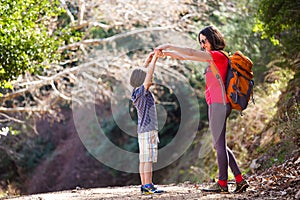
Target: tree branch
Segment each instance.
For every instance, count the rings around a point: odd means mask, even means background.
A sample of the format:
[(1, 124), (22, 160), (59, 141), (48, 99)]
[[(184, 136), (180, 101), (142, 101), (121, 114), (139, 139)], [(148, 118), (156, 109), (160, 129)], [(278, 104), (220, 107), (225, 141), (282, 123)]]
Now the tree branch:
[(170, 27), (157, 27), (141, 29), (131, 31), (115, 35), (107, 38), (95, 39), (84, 40), (80, 42), (75, 43), (65, 46), (59, 48), (58, 51), (59, 52), (63, 52), (61, 51), (73, 49), (81, 46), (82, 45), (95, 45), (108, 43), (114, 41), (118, 39), (145, 32), (160, 31), (161, 31), (174, 28), (173, 26), (168, 26)]
[(71, 21), (71, 24), (74, 24), (75, 23), (75, 19), (71, 12), (68, 8), (66, 4), (66, 1), (64, 0), (60, 0), (61, 3), (63, 7), (66, 11), (66, 12), (69, 17)]
[(78, 23), (76, 24), (80, 25), (82, 25), (80, 24), (84, 21), (83, 20), (85, 9), (85, 1), (83, 0), (78, 0), (79, 13), (78, 16)]
[(17, 112), (41, 112), (45, 113), (50, 111), (48, 106), (46, 107), (39, 107), (36, 106), (32, 107), (18, 107), (12, 108), (0, 107), (0, 112), (8, 112), (12, 113)]
[(109, 30), (110, 26), (106, 24), (98, 22), (82, 21), (81, 23), (75, 26), (72, 26), (72, 29), (76, 30), (81, 29), (85, 27), (90, 27), (88, 26), (95, 27), (100, 27), (107, 30), (108, 28)]
[(26, 122), (23, 121), (10, 116), (3, 113), (0, 113), (0, 115), (11, 121), (14, 121), (18, 123), (24, 124)]

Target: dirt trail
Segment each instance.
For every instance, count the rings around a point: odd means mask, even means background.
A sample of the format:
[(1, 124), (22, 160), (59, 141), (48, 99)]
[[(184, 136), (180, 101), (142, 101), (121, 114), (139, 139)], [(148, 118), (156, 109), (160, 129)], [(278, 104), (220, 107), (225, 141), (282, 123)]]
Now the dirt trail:
[[(254, 199), (252, 192), (248, 192), (241, 194), (218, 194), (202, 193), (200, 189), (202, 186), (186, 183), (182, 184), (174, 185), (158, 185), (159, 188), (164, 190), (165, 193), (157, 195), (141, 195), (139, 191), (139, 186), (116, 187), (98, 188), (84, 189), (76, 188), (78, 189), (57, 192), (38, 194), (28, 196), (5, 198), (12, 200), (99, 200), (104, 199), (114, 200), (149, 199), (170, 199), (174, 200), (191, 199), (250, 199)], [(234, 190), (234, 186), (230, 185), (229, 189), (231, 192)]]
[(137, 185), (118, 187), (94, 188), (86, 189), (77, 187), (75, 190), (67, 190), (56, 192), (36, 194), (26, 196), (14, 197), (8, 197), (1, 199), (12, 200), (103, 200), (120, 200), (151, 199), (158, 199), (162, 200), (167, 199), (177, 200), (188, 199), (214, 199), (233, 199), (244, 200), (253, 199), (257, 200), (264, 199), (275, 199), (273, 200), (282, 199), (289, 200), (296, 199), (300, 199), (300, 180), (299, 176), (300, 168), (300, 157), (298, 154), (281, 165), (271, 167), (260, 174), (254, 174), (247, 178), (250, 186), (247, 191), (241, 194), (232, 194), (235, 188), (235, 184), (233, 182), (229, 182), (229, 190), (230, 194), (219, 194), (205, 193), (201, 192), (201, 188), (207, 187), (209, 183), (202, 184), (200, 185), (187, 182), (179, 184), (158, 185), (159, 189), (163, 189), (165, 193), (158, 195), (141, 195), (139, 186)]

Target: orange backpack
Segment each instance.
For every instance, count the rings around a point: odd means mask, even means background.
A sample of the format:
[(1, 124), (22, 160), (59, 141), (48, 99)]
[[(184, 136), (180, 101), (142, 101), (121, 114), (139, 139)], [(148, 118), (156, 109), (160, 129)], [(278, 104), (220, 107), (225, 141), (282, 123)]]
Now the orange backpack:
[(228, 69), (226, 81), (226, 94), (231, 105), (232, 109), (239, 110), (242, 116), (242, 111), (247, 108), (251, 96), (254, 104), (253, 93), (253, 87), (254, 85), (252, 68), (253, 64), (249, 58), (239, 51), (237, 51), (232, 55), (229, 56), (227, 52), (221, 51), (228, 59)]

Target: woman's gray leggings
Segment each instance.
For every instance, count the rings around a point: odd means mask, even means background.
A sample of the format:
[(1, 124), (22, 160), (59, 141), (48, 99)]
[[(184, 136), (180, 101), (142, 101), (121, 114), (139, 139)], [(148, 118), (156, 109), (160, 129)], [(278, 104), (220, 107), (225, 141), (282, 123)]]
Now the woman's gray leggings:
[(214, 103), (209, 106), (209, 125), (212, 133), (213, 139), (213, 143), (217, 153), (217, 158), (219, 173), (219, 180), (228, 180), (228, 165), (229, 165), (234, 175), (235, 176), (241, 173), (234, 156), (232, 151), (227, 147), (226, 140), (226, 124), (227, 118), (231, 112), (231, 107), (228, 103), (225, 107), (224, 104), (216, 103)]

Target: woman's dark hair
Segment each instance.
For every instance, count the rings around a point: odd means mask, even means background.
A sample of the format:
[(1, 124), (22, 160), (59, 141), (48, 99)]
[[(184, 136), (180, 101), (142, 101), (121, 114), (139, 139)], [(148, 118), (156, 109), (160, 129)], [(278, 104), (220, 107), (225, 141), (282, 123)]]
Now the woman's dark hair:
[(146, 76), (146, 72), (140, 69), (136, 69), (134, 70), (133, 70), (131, 74), (130, 81), (131, 86), (135, 88), (141, 86), (144, 82)]
[(225, 47), (226, 46), (225, 41), (222, 34), (221, 33), (216, 27), (212, 26), (207, 26), (199, 32), (198, 36), (198, 40), (200, 43), (200, 34), (204, 35), (211, 45), (211, 49), (214, 50), (223, 50)]

